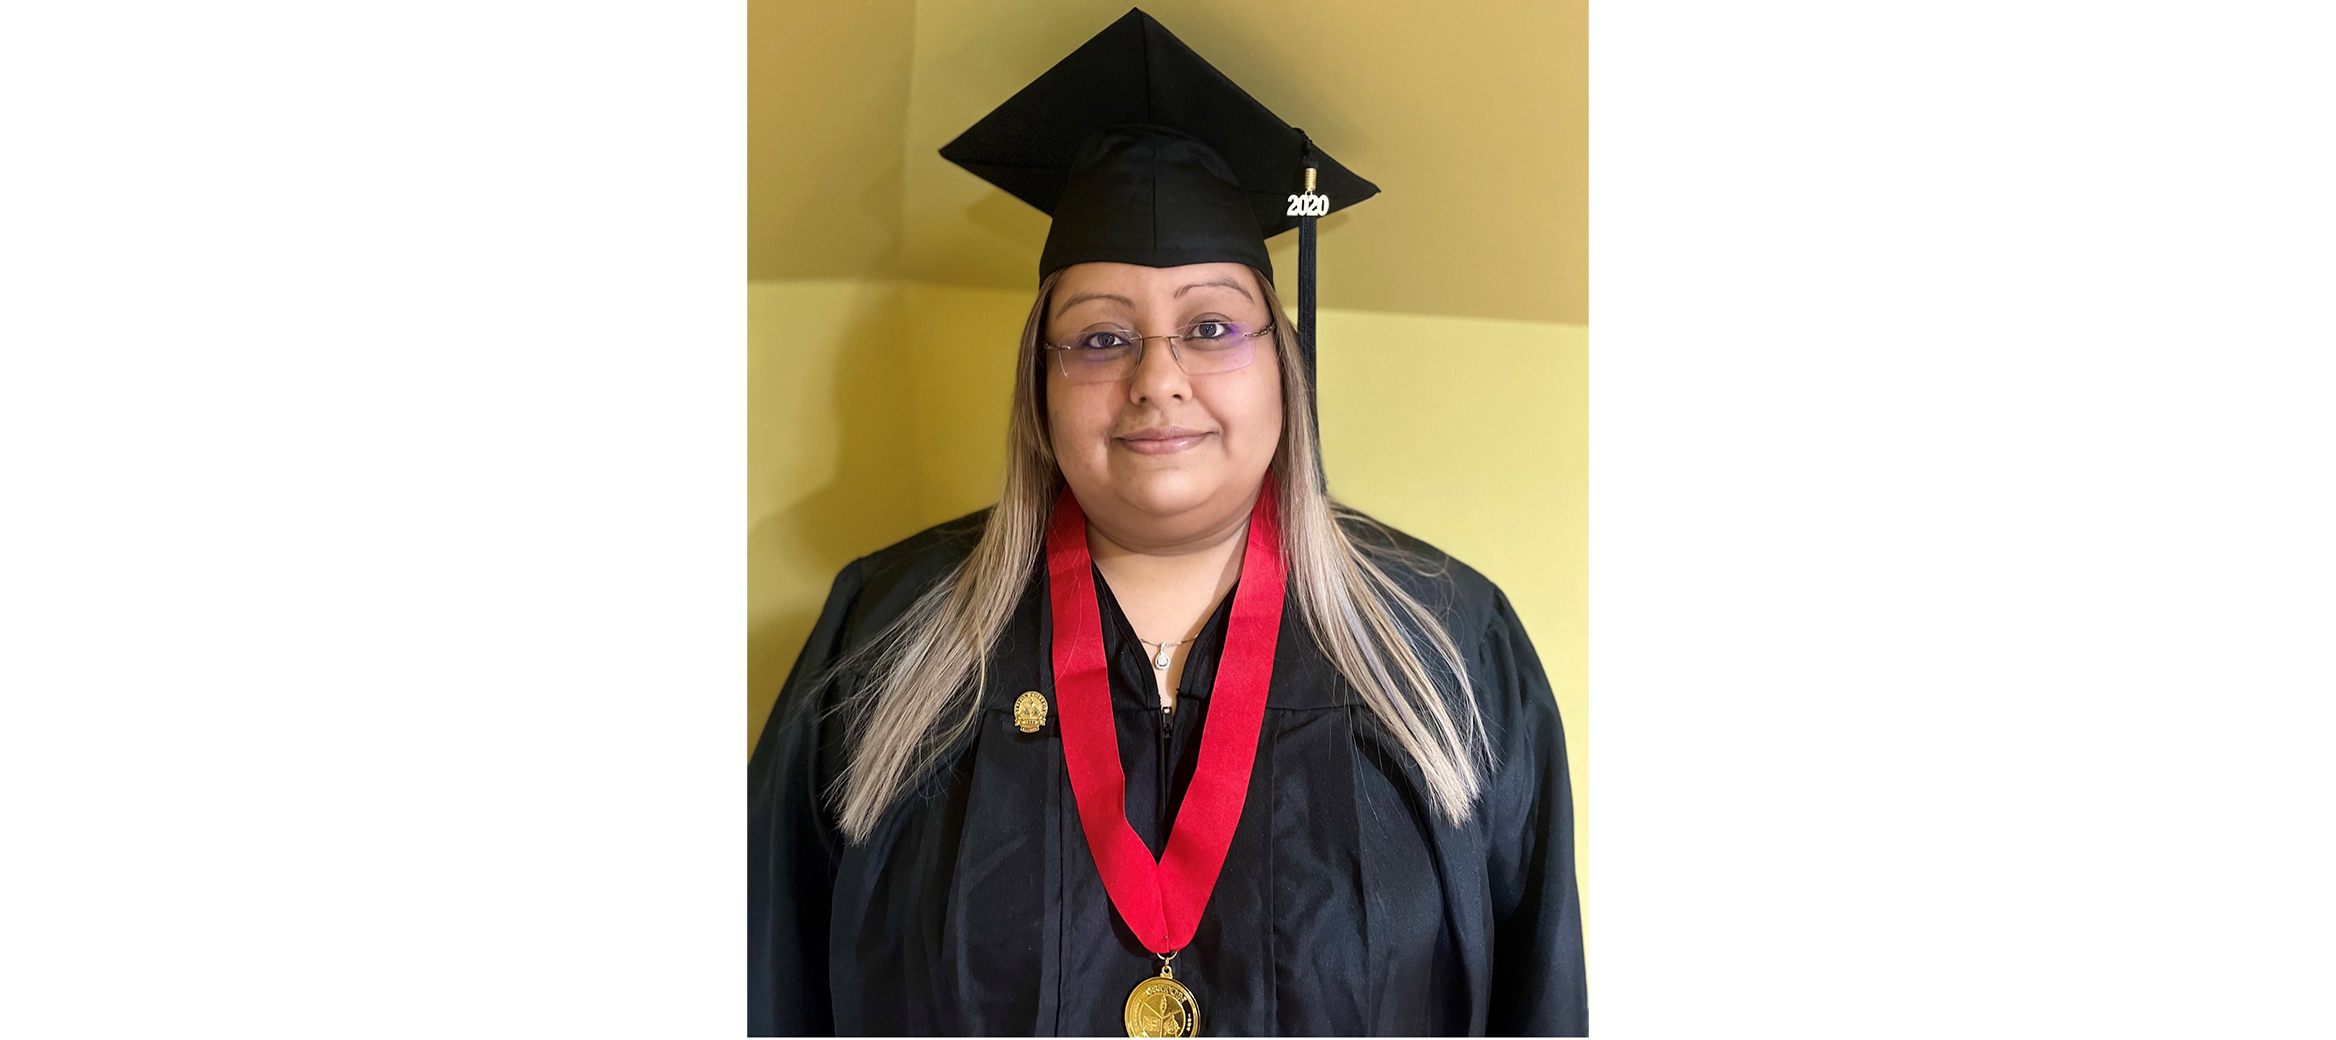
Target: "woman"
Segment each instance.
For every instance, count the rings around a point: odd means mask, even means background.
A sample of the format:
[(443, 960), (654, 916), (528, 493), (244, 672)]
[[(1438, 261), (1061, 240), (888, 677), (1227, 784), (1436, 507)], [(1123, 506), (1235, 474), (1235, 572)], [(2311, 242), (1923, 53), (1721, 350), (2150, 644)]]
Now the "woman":
[[(1058, 96), (1138, 57), (1151, 74), (1143, 89), (1225, 90), (1256, 106), (1141, 12), (1133, 12), (1001, 109), (1017, 149), (1049, 133), (1072, 138), (1053, 185), (1031, 191), (1054, 217), (1018, 359), (1006, 484), (997, 506), (926, 531), (845, 567), (767, 724), (750, 766), (750, 1024), (753, 1034), (1583, 1034), (1586, 1018), (1565, 753), (1553, 693), (1504, 595), (1466, 565), (1333, 503), (1320, 487), (1306, 358), (1273, 290), (1262, 241), (1277, 225), (1224, 152), (1279, 148), (1366, 189), (1297, 134), (1264, 144), (1223, 127), (1250, 114), (1226, 97), (1179, 124), (1110, 122)], [(943, 153), (979, 171), (978, 159), (980, 124)]]

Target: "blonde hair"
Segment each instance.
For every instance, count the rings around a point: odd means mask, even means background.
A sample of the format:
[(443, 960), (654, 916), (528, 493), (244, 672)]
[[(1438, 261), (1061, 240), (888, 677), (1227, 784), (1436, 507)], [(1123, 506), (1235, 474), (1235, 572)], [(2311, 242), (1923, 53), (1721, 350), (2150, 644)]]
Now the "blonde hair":
[[(857, 708), (859, 736), (832, 798), (846, 840), (864, 842), (886, 810), (978, 722), (990, 655), (1029, 583), (1036, 580), (1049, 518), (1062, 480), (1046, 430), (1042, 333), (1058, 273), (1043, 281), (1021, 337), (1004, 487), (972, 552), (874, 639), (833, 666), (830, 677), (870, 664), (846, 703)], [(1393, 542), (1368, 547), (1350, 535), (1348, 525), (1378, 526), (1368, 517), (1335, 501), (1314, 483), (1319, 450), (1309, 420), (1309, 393), (1296, 336), (1267, 276), (1256, 277), (1275, 320), (1274, 340), (1281, 371), (1284, 428), (1271, 467), (1278, 492), (1288, 590), (1318, 647), (1417, 765), (1435, 811), (1454, 824), (1470, 819), (1491, 764), (1488, 738), (1458, 646), (1430, 609), (1396, 583), (1380, 560), (1430, 573)]]

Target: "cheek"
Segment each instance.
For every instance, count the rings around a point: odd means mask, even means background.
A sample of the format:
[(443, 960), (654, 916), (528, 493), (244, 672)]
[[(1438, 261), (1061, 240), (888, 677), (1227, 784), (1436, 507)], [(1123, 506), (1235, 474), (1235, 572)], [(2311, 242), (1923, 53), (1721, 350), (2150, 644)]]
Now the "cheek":
[(1206, 402), (1211, 412), (1227, 431), (1228, 449), (1241, 455), (1269, 455), (1278, 444), (1282, 425), (1278, 376), (1272, 369), (1251, 368), (1249, 377), (1217, 387)]
[(1080, 458), (1099, 453), (1103, 449), (1116, 415), (1115, 402), (1109, 394), (1096, 392), (1097, 385), (1054, 380), (1048, 386), (1048, 410), (1050, 433), (1058, 457)]

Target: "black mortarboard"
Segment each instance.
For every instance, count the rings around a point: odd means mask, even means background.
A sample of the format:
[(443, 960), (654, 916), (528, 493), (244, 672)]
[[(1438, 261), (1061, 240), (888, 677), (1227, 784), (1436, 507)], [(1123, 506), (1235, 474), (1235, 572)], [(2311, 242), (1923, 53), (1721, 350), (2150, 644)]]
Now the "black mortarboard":
[[(1272, 274), (1264, 239), (1293, 228), (1301, 228), (1299, 285), (1300, 335), (1309, 387), (1313, 385), (1314, 218), (1370, 198), (1379, 189), (1317, 149), (1304, 132), (1285, 123), (1140, 9), (1132, 9), (942, 148), (939, 154), (1054, 217), (1038, 268), (1041, 279), (1075, 263), (1109, 261), (1163, 267), (1209, 262), (1240, 262)], [(1297, 194), (1326, 199), (1310, 206), (1292, 202)]]

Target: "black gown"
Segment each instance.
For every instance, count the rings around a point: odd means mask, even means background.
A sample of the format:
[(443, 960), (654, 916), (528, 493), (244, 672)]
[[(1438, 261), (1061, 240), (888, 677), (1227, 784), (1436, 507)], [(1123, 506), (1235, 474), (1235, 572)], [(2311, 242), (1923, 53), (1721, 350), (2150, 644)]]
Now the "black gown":
[[(1541, 664), (1503, 593), (1480, 574), (1417, 540), (1391, 535), (1444, 570), (1433, 577), (1391, 570), (1443, 617), (1467, 661), (1498, 760), (1475, 818), (1455, 829), (1431, 814), (1417, 769), (1314, 645), (1292, 596), (1286, 604), (1251, 785), (1226, 861), (1193, 940), (1174, 961), (1175, 976), (1196, 994), (1202, 1035), (1586, 1035), (1585, 988), (1567, 765), (1557, 706)], [(846, 715), (825, 717), (845, 683), (813, 684), (829, 663), (871, 636), (971, 550), (987, 510), (937, 526), (843, 568), (750, 760), (749, 1034), (1124, 1035), (1124, 1000), (1160, 964), (1117, 916), (1088, 849), (1065, 767), (1052, 684), (1050, 612), (1041, 560), (991, 663), (978, 726), (856, 846), (845, 844), (816, 796), (844, 764)], [(1193, 772), (1233, 597), (1227, 594), (1189, 651), (1174, 712), (1161, 709), (1150, 662), (1099, 572), (1095, 575), (1131, 825), (1157, 856)], [(1013, 724), (1012, 703), (1024, 690), (1039, 690), (1050, 704), (1046, 725), (1026, 735)]]

